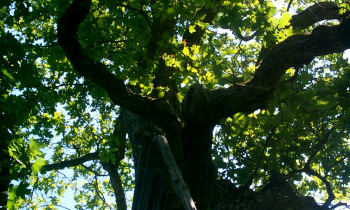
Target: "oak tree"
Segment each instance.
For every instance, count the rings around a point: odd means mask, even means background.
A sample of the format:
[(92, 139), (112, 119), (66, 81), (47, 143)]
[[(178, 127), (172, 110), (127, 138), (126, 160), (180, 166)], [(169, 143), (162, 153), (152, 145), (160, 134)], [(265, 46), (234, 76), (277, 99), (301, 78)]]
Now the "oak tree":
[[(16, 209), (58, 208), (91, 209), (126, 208), (132, 204), (133, 209), (325, 209), (348, 206), (350, 174), (350, 65), (344, 51), (350, 48), (350, 18), (348, 1), (317, 2), (306, 0), (271, 1), (255, 0), (201, 0), (197, 1), (177, 0), (74, 0), (70, 1), (58, 0), (0, 0), (1, 135), (0, 148), (0, 206)], [(66, 191), (76, 203), (62, 203)]]

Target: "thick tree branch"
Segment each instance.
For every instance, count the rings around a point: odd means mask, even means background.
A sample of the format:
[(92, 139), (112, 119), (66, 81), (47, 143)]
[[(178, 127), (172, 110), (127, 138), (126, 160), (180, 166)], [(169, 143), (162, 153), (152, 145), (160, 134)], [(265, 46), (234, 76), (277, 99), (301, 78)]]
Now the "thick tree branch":
[(183, 111), (190, 117), (201, 120), (211, 120), (215, 122), (222, 118), (230, 116), (234, 113), (241, 112), (250, 112), (256, 109), (264, 107), (272, 96), (275, 89), (279, 83), (286, 70), (292, 67), (298, 68), (305, 64), (311, 62), (314, 57), (343, 51), (350, 48), (350, 17), (344, 18), (341, 24), (336, 26), (320, 26), (313, 30), (312, 34), (295, 35), (288, 38), (274, 47), (270, 50), (257, 68), (252, 80), (244, 85), (238, 85), (232, 86), (226, 89), (219, 89), (211, 91), (205, 89), (197, 85), (193, 86), (189, 91), (183, 103)]
[(77, 36), (78, 27), (88, 14), (90, 8), (91, 0), (75, 0), (69, 8), (59, 20), (58, 25), (58, 40), (60, 45), (63, 49), (67, 57), (73, 66), (75, 71), (86, 78), (95, 82), (106, 91), (113, 102), (137, 114), (153, 119), (158, 125), (166, 130), (176, 127), (181, 127), (180, 118), (167, 102), (163, 100), (154, 99), (147, 97), (143, 97), (134, 93), (126, 87), (122, 80), (118, 79), (114, 74), (108, 71), (106, 67), (101, 63), (93, 61), (83, 50), (78, 40), (78, 34)]
[(293, 16), (290, 22), (290, 25), (294, 28), (304, 29), (316, 23), (317, 22), (324, 20), (336, 19), (340, 19), (344, 17), (344, 14), (340, 14), (340, 9), (335, 2), (321, 2), (313, 5), (309, 7), (305, 10), (298, 14)]
[(78, 158), (60, 162), (59, 163), (49, 164), (42, 167), (42, 172), (47, 172), (47, 171), (64, 169), (64, 168), (77, 166), (85, 162), (92, 160), (96, 160), (99, 158), (99, 154), (96, 152), (94, 153), (89, 153), (83, 156)]
[(343, 51), (350, 48), (350, 41), (349, 37), (350, 31), (350, 19), (348, 16), (340, 25), (334, 26), (320, 26), (314, 29), (310, 35), (295, 35), (288, 38), (271, 49), (258, 67), (252, 80), (247, 84), (253, 86), (261, 85), (261, 86), (274, 88), (278, 83), (285, 72), (285, 70), (291, 67), (299, 67), (310, 62), (315, 56), (325, 55)]

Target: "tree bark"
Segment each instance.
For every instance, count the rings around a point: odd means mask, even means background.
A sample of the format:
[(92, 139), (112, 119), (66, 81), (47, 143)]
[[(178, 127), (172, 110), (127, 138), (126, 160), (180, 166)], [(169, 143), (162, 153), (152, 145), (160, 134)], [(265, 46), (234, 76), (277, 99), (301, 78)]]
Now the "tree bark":
[(118, 170), (118, 164), (114, 164), (110, 161), (107, 163), (103, 163), (102, 161), (103, 168), (108, 172), (113, 189), (115, 196), (117, 207), (118, 210), (127, 210), (126, 200), (124, 190)]
[(124, 110), (123, 109), (122, 118), (119, 119), (122, 120), (131, 143), (133, 152), (135, 173), (135, 182), (134, 199), (132, 209), (138, 210), (139, 209), (181, 209), (181, 206), (175, 192), (173, 191), (167, 175), (167, 169), (164, 164), (159, 150), (152, 141), (153, 137), (160, 134), (160, 130), (155, 126), (153, 122), (149, 120)]
[(163, 160), (168, 170), (169, 178), (170, 178), (172, 187), (180, 201), (182, 205), (185, 210), (195, 210), (197, 209), (182, 177), (182, 174), (177, 164), (170, 148), (168, 142), (164, 136), (162, 136), (158, 135), (153, 138), (153, 143), (155, 143), (160, 151), (162, 156), (161, 157)]

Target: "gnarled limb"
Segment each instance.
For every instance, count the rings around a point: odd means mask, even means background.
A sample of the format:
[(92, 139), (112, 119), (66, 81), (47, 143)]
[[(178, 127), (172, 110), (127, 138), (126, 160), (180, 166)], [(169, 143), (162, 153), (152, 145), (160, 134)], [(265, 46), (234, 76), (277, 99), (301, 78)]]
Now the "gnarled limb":
[(188, 116), (200, 120), (210, 120), (214, 122), (238, 112), (249, 112), (259, 108), (263, 108), (267, 103), (280, 81), (286, 70), (292, 67), (299, 67), (312, 61), (315, 56), (325, 55), (343, 51), (350, 48), (350, 16), (343, 20), (341, 24), (336, 26), (320, 26), (313, 30), (312, 34), (296, 35), (290, 37), (273, 47), (266, 55), (258, 67), (252, 79), (244, 85), (236, 85), (225, 89), (209, 90), (203, 88), (198, 85), (194, 86), (189, 90), (188, 94), (183, 103), (183, 112)]
[(339, 19), (344, 17), (344, 14), (340, 14), (340, 9), (335, 2), (321, 2), (313, 5), (309, 7), (300, 13), (296, 15), (294, 15), (290, 21), (290, 25), (294, 28), (304, 29), (320, 21), (325, 20), (335, 19)]
[(82, 76), (95, 82), (106, 91), (113, 102), (139, 115), (144, 116), (155, 121), (158, 126), (162, 127), (165, 131), (177, 127), (181, 127), (180, 116), (173, 110), (168, 102), (164, 100), (141, 96), (135, 93), (125, 86), (124, 82), (118, 78), (112, 73), (101, 63), (93, 60), (85, 53), (80, 44), (77, 37), (78, 27), (87, 16), (91, 5), (91, 0), (75, 0), (59, 20), (58, 25), (58, 40), (66, 55), (76, 71)]

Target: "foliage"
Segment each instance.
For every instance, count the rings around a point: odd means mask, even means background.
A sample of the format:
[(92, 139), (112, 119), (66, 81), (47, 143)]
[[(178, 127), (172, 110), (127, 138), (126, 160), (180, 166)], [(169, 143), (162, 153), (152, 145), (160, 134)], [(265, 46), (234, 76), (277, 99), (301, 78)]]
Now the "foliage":
[[(116, 206), (113, 189), (103, 163), (110, 161), (118, 162), (114, 155), (122, 141), (113, 134), (115, 123), (121, 109), (109, 97), (105, 90), (95, 83), (79, 75), (73, 68), (57, 41), (57, 22), (69, 6), (68, 1), (58, 0), (43, 1), (1, 0), (0, 5), (0, 81), (1, 133), (7, 148), (1, 151), (9, 155), (10, 172), (12, 183), (10, 187), (8, 205), (14, 209), (58, 208), (66, 191), (72, 188), (77, 209), (90, 209), (112, 208)], [(260, 50), (280, 43), (291, 35), (313, 30), (313, 26), (302, 31), (294, 30), (288, 24), (296, 10), (301, 11), (311, 5), (312, 1), (279, 1), (279, 5), (271, 1), (212, 1), (208, 0), (192, 1), (159, 1), (137, 0), (128, 1), (94, 0), (87, 17), (79, 27), (78, 38), (86, 54), (94, 60), (105, 64), (107, 70), (123, 81), (131, 89), (146, 97), (167, 98), (175, 84), (178, 98), (181, 102), (192, 84), (199, 84), (211, 90), (242, 84), (253, 78)], [(329, 184), (335, 197), (334, 203), (341, 202), (349, 203), (350, 193), (349, 186), (350, 168), (349, 164), (350, 148), (349, 132), (350, 118), (350, 69), (349, 60), (339, 53), (319, 57), (301, 68), (292, 68), (287, 71), (268, 106), (251, 113), (238, 113), (226, 119), (222, 119), (214, 132), (212, 156), (219, 169), (219, 179), (228, 178), (237, 186), (245, 185), (253, 177), (251, 188), (258, 191), (266, 183), (271, 172), (286, 174), (290, 182), (305, 195), (322, 194), (318, 198), (324, 202), (329, 197)], [(119, 170), (125, 191), (133, 191), (134, 179), (131, 145), (127, 141), (125, 157), (119, 164)], [(76, 159), (93, 152), (99, 152), (99, 157), (67, 170), (42, 171), (45, 165)], [(210, 24), (196, 13), (202, 6), (208, 9), (220, 9), (217, 15)], [(192, 43), (181, 36), (187, 31), (191, 34), (204, 30), (201, 43)], [(336, 1), (345, 12), (349, 9), (345, 1)], [(167, 71), (159, 71), (161, 65), (167, 66)], [(157, 18), (167, 24), (152, 22)], [(292, 10), (284, 12), (290, 2)], [(157, 34), (152, 27), (160, 27)], [(329, 20), (327, 24), (338, 24)]]
[[(226, 177), (232, 180), (236, 185), (245, 184), (256, 169), (258, 174), (254, 178), (254, 185), (259, 189), (262, 180), (266, 179), (269, 173), (276, 172), (289, 175), (291, 179), (301, 192), (312, 195), (316, 191), (320, 191), (326, 195), (326, 188), (320, 179), (305, 168), (309, 164), (310, 169), (327, 178), (334, 190), (335, 194), (347, 196), (348, 190), (347, 186), (348, 172), (347, 160), (349, 156), (349, 120), (347, 100), (349, 92), (349, 76), (347, 70), (349, 66), (348, 61), (343, 59), (343, 55), (331, 55), (319, 59), (303, 69), (295, 83), (286, 83), (279, 88), (274, 99), (266, 109), (257, 111), (247, 116), (239, 113), (223, 121), (220, 130), (216, 135), (214, 149), (217, 153), (214, 157), (218, 166), (223, 169), (220, 173), (222, 177)], [(325, 201), (327, 197), (322, 195), (319, 199)], [(322, 63), (321, 67), (316, 63)]]

